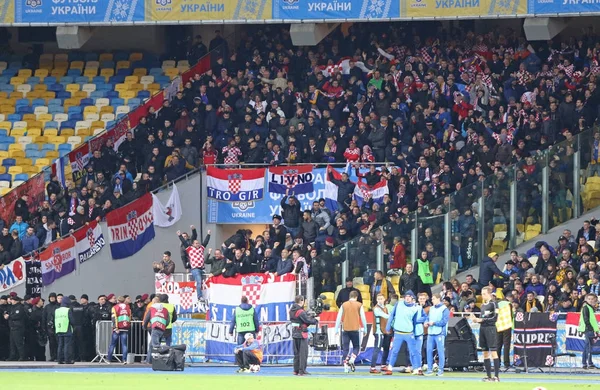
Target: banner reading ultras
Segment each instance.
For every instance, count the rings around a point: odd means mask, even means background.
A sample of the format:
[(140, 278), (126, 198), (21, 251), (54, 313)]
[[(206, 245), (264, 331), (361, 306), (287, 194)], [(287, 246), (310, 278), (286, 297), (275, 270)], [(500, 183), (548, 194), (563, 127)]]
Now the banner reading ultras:
[(405, 0), (401, 1), (401, 14), (402, 17), (453, 17), (483, 16), (525, 14), (527, 13), (527, 2), (524, 0)]
[(56, 23), (102, 23), (107, 22), (128, 24), (135, 21), (144, 21), (144, 0), (16, 0), (15, 15), (15, 21), (18, 23), (47, 23), (51, 24)]
[(271, 0), (219, 0), (213, 1), (191, 0), (145, 0), (147, 9), (146, 13), (149, 21), (175, 21), (186, 20), (190, 21), (205, 20), (241, 20), (248, 19), (252, 20), (271, 19), (272, 15), (271, 4)]
[(273, 19), (300, 19), (304, 20), (311, 19), (366, 19), (399, 18), (400, 0), (283, 0), (273, 0)]
[(550, 14), (573, 13), (600, 13), (600, 3), (596, 0), (529, 0), (529, 12), (536, 14)]

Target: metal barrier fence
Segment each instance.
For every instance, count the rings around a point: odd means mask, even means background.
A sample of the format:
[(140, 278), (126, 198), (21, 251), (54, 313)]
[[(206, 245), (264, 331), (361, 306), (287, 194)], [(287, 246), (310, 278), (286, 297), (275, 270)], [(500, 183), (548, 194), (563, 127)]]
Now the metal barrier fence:
[[(131, 327), (128, 333), (128, 364), (138, 360), (140, 361), (147, 356), (148, 345), (150, 338), (148, 332), (142, 328), (142, 321), (131, 321)], [(108, 362), (109, 347), (112, 339), (112, 321), (98, 321), (96, 324), (96, 358), (91, 362), (100, 362), (98, 363)], [(118, 361), (122, 361), (122, 347), (119, 340), (113, 353), (113, 355)]]

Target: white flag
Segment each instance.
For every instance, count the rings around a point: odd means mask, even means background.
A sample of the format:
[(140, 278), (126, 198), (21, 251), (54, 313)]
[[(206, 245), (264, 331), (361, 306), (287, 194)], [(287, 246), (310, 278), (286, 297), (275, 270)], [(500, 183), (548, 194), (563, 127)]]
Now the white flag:
[(163, 205), (155, 194), (152, 194), (153, 200), (153, 205), (154, 225), (161, 227), (169, 227), (175, 224), (182, 217), (182, 212), (179, 194), (176, 186), (174, 183), (171, 195), (166, 205)]

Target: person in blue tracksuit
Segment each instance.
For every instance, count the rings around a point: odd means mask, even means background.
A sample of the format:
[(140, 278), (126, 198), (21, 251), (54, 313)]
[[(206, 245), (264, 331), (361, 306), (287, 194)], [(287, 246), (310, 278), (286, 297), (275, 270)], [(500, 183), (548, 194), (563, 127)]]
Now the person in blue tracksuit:
[(433, 368), (433, 355), (434, 349), (437, 349), (439, 359), (437, 376), (443, 376), (445, 357), (445, 340), (447, 332), (447, 326), (450, 315), (448, 308), (444, 304), (439, 295), (435, 294), (432, 297), (433, 306), (429, 310), (428, 317), (424, 325), (428, 329), (427, 348), (427, 370), (425, 374), (426, 376), (430, 376), (434, 375)]
[(397, 359), (400, 350), (403, 343), (407, 343), (409, 353), (411, 361), (411, 366), (415, 368), (413, 372), (414, 375), (422, 375), (420, 368), (420, 364), (414, 360), (417, 356), (415, 352), (415, 331), (417, 320), (422, 309), (415, 302), (415, 294), (410, 290), (405, 293), (403, 302), (399, 301), (390, 313), (386, 329), (387, 332), (391, 332), (393, 328), (394, 335), (393, 348), (388, 362), (389, 368), (382, 373), (385, 375), (391, 375), (393, 366)]
[[(417, 315), (415, 318), (415, 348), (414, 350), (415, 356), (410, 358), (411, 362), (417, 362), (418, 365), (412, 367), (414, 373), (414, 369), (421, 369), (423, 362), (423, 354), (424, 332), (424, 323), (427, 319), (427, 316), (424, 310), (424, 306), (425, 307), (430, 296), (426, 293), (419, 293), (417, 299)], [(417, 372), (415, 375), (419, 373)]]

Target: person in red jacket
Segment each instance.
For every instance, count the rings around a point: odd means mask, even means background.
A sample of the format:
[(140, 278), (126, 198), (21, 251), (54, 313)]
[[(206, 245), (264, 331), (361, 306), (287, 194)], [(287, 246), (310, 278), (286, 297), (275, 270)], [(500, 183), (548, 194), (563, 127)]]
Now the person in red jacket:
[(392, 249), (390, 251), (389, 256), (390, 260), (390, 264), (389, 269), (401, 269), (403, 270), (406, 266), (406, 251), (404, 246), (400, 237), (395, 237), (393, 241)]

